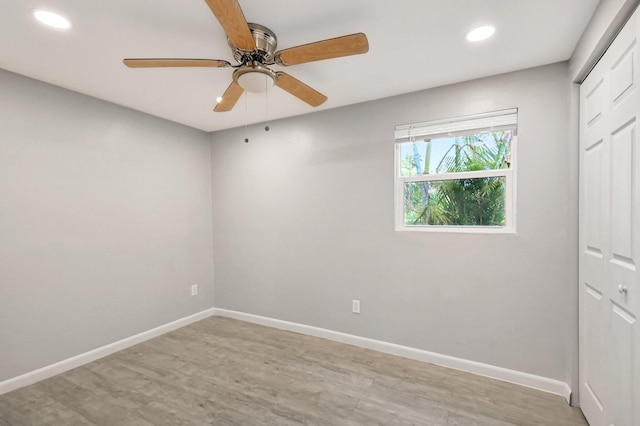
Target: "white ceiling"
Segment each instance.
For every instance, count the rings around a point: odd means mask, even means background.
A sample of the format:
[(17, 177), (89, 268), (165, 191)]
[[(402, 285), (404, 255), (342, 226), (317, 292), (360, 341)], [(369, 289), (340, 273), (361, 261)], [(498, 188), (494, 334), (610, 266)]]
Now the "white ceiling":
[[(273, 66), (274, 70), (283, 70), (328, 96), (328, 102), (315, 109), (278, 88), (271, 89), (267, 94), (252, 94), (240, 99), (232, 112), (213, 113), (216, 97), (222, 94), (230, 82), (232, 70), (211, 68), (129, 69), (121, 63), (125, 57), (172, 57), (221, 59), (234, 62), (224, 32), (203, 0), (23, 0), (3, 1), (0, 10), (0, 68), (207, 131), (229, 128), (351, 104), (565, 60), (569, 58), (599, 0), (325, 0), (321, 1), (275, 0), (268, 1), (239, 0), (247, 20), (272, 28), (278, 37), (278, 49), (358, 32), (367, 33), (370, 48), (367, 54), (287, 67)], [(72, 21), (73, 27), (66, 32), (45, 28), (32, 18), (32, 9), (45, 8), (62, 14)], [(462, 38), (468, 29), (488, 22), (498, 27), (495, 36), (484, 42), (472, 44)]]

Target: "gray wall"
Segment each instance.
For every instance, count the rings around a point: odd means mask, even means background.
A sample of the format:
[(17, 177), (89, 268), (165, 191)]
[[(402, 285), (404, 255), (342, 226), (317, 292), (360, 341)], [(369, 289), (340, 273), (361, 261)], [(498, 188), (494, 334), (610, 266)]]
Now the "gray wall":
[[(0, 70), (0, 381), (78, 354), (213, 306), (213, 255), (216, 272), (216, 306), (331, 329), (573, 382), (575, 349), (575, 247), (575, 162), (568, 121), (570, 88), (567, 64), (558, 64), (274, 122), (270, 133), (255, 125), (249, 130), (250, 144), (243, 143), (244, 129), (214, 133), (210, 138), (203, 133)], [(393, 126), (400, 124), (515, 107), (520, 109), (518, 161), (518, 231), (516, 235), (401, 233), (393, 230)], [(362, 315), (350, 314), (351, 299), (362, 300)], [(200, 283), (200, 297), (190, 298), (188, 287)]]
[[(204, 133), (0, 70), (0, 381), (16, 376), (203, 310), (213, 305), (210, 142)], [(192, 298), (188, 290), (194, 282), (200, 285), (200, 296)]]
[[(249, 131), (250, 144), (243, 143), (244, 129), (216, 132), (212, 136), (214, 263), (216, 273), (215, 306), (325, 328), (526, 372), (573, 383), (576, 327), (575, 205), (576, 176), (569, 122), (570, 82), (566, 62), (274, 122), (269, 133), (254, 125)], [(517, 235), (414, 233), (393, 231), (393, 133), (395, 125), (515, 107), (519, 108), (519, 127), (517, 181)], [(361, 299), (362, 314), (351, 314), (351, 299)]]

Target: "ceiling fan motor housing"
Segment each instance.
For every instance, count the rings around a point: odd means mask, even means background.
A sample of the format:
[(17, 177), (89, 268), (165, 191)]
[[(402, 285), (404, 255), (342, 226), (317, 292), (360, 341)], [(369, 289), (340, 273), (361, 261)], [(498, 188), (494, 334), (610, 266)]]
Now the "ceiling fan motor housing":
[(277, 47), (277, 38), (274, 32), (265, 26), (253, 23), (248, 23), (251, 34), (255, 42), (256, 48), (254, 51), (249, 51), (243, 50), (235, 46), (229, 40), (228, 42), (233, 50), (234, 59), (239, 63), (245, 65), (252, 62), (257, 62), (264, 65), (274, 63), (274, 57)]

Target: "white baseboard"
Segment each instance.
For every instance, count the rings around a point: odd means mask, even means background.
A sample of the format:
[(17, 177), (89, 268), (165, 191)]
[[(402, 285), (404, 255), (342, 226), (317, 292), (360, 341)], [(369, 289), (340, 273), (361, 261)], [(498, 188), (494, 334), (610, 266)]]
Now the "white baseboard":
[(214, 315), (232, 318), (280, 329), (322, 338), (434, 364), (480, 375), (532, 388), (562, 396), (570, 403), (571, 389), (567, 383), (560, 381), (517, 371), (404, 346), (306, 325), (219, 308), (211, 308), (121, 340), (4, 381), (0, 383), (0, 395), (35, 383), (65, 372), (150, 339)]
[(0, 383), (0, 395), (35, 383), (65, 372), (140, 343), (166, 333), (214, 315), (215, 309), (211, 308), (143, 332), (95, 349), (61, 361), (24, 374), (4, 381)]
[(214, 308), (214, 315), (232, 318), (271, 327), (313, 336), (374, 350), (381, 352), (430, 363), (483, 376), (524, 386), (562, 396), (570, 404), (571, 388), (567, 383), (561, 381), (514, 370), (431, 352), (414, 348), (316, 327), (219, 308)]

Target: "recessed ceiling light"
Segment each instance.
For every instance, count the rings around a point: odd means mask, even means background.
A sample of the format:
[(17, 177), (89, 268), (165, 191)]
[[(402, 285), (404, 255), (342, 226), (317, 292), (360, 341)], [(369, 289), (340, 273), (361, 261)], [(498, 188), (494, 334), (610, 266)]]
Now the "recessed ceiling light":
[(35, 10), (33, 14), (36, 19), (40, 22), (48, 26), (59, 29), (68, 29), (71, 25), (70, 21), (62, 16), (52, 12), (43, 10)]
[(219, 103), (221, 102), (223, 98), (221, 97), (223, 96), (219, 96), (216, 98), (216, 102)]
[(465, 34), (465, 38), (469, 41), (476, 42), (484, 40), (492, 36), (495, 32), (495, 27), (491, 26), (482, 26), (469, 31)]

